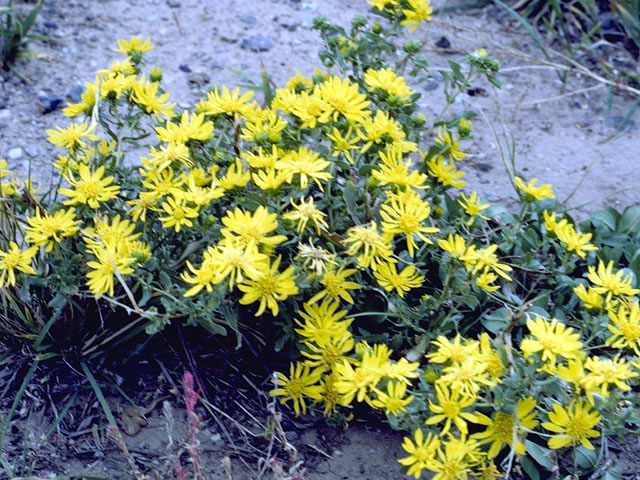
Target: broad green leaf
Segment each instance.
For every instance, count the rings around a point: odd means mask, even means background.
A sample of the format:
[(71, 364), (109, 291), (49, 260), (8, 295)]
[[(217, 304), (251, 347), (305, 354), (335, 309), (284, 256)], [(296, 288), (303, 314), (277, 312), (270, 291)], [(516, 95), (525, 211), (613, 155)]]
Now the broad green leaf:
[(525, 439), (524, 442), (526, 449), (527, 454), (532, 457), (535, 461), (549, 471), (551, 471), (554, 466), (554, 464), (550, 457), (551, 450), (545, 447), (543, 447), (531, 441), (532, 440)]

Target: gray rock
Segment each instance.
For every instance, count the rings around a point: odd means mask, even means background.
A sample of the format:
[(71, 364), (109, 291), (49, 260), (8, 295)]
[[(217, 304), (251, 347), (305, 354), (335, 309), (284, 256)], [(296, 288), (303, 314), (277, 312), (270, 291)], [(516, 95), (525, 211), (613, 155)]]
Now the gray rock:
[(33, 158), (38, 156), (40, 153), (38, 147), (27, 147), (25, 150), (28, 156)]
[(186, 64), (182, 64), (180, 65), (179, 66), (179, 70), (186, 73), (190, 73), (192, 72), (191, 68), (187, 65)]
[(241, 22), (247, 24), (245, 25), (254, 26), (257, 24), (257, 19), (254, 15), (248, 14), (244, 14), (246, 15), (239, 15), (238, 18)]
[(273, 42), (268, 37), (261, 35), (255, 35), (241, 41), (241, 48), (255, 52), (265, 52), (270, 50), (273, 46)]
[(11, 116), (11, 111), (8, 109), (4, 109), (0, 110), (0, 120), (6, 120), (10, 118)]
[(621, 132), (625, 132), (627, 133), (632, 131), (635, 127), (635, 122), (632, 120), (627, 120), (625, 123), (625, 117), (618, 115), (608, 116), (604, 118), (604, 123), (608, 126), (616, 129)]
[(202, 72), (196, 72), (188, 75), (188, 83), (193, 86), (199, 87), (203, 87), (209, 84), (210, 78), (206, 73)]
[(8, 156), (10, 160), (16, 160), (20, 159), (23, 155), (23, 151), (21, 147), (17, 147), (10, 149), (8, 153)]
[(181, 2), (178, 0), (167, 0), (167, 3), (169, 7), (173, 8), (177, 8), (181, 7)]
[(60, 95), (56, 94), (48, 94), (42, 91), (38, 93), (37, 100), (38, 98), (37, 104), (40, 109), (42, 114), (47, 114), (52, 112), (58, 109), (62, 106), (64, 102), (64, 98)]

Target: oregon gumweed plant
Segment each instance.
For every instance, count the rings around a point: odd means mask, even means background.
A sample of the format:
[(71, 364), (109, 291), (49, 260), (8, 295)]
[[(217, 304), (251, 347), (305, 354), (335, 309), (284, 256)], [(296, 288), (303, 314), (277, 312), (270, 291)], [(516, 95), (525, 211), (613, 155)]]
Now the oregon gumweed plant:
[[(450, 116), (448, 110), (476, 76), (499, 86), (497, 60), (481, 49), (433, 74), (416, 40), (395, 45), (404, 26), (412, 30), (430, 19), (431, 8), (427, 0), (370, 0), (379, 23), (355, 16), (348, 31), (320, 16), (313, 24), (325, 43), (320, 55), (323, 67), (307, 78), (299, 72), (260, 106), (250, 91), (214, 87), (192, 110), (179, 110), (161, 86), (162, 72), (157, 67), (144, 74), (144, 54), (153, 45), (136, 37), (118, 42), (117, 50), (126, 57), (97, 72), (79, 102), (64, 109), (72, 123), (46, 132), (61, 152), (53, 163), (61, 183), (43, 195), (31, 183), (15, 180), (2, 162), (3, 234), (0, 255), (0, 282), (5, 300), (3, 330), (29, 339), (46, 334), (63, 311), (100, 309), (104, 336), (135, 320), (152, 335), (170, 322), (187, 322), (218, 334), (241, 333), (244, 324), (265, 332), (275, 348), (296, 344), (300, 352), (287, 371), (275, 374), (272, 393), (299, 415), (314, 410), (345, 421), (359, 403), (385, 413), (392, 427), (408, 431), (400, 464), (415, 478), (432, 471), (437, 479), (496, 478), (516, 472), (534, 479), (562, 475), (617, 474), (606, 439), (633, 429), (639, 419), (635, 394), (640, 368), (640, 321), (635, 274), (638, 270), (638, 210), (600, 212), (580, 229), (557, 204), (550, 185), (513, 178), (523, 206), (517, 215), (487, 203), (477, 192), (465, 191), (463, 142), (472, 135), (472, 111)], [(412, 86), (434, 74), (443, 77), (447, 106), (431, 121), (418, 111), (419, 94)], [(10, 310), (21, 303), (28, 304), (36, 321), (24, 323)], [(99, 340), (81, 347), (80, 356), (96, 351)]]

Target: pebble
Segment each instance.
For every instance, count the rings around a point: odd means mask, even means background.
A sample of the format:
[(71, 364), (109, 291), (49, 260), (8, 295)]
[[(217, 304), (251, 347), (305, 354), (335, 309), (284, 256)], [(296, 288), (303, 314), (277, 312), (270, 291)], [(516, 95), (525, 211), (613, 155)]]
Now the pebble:
[(42, 114), (47, 114), (52, 112), (58, 109), (62, 106), (64, 102), (64, 98), (57, 94), (48, 94), (44, 91), (40, 91), (37, 96), (37, 103), (40, 109)]
[(181, 7), (181, 2), (178, 0), (167, 0), (167, 3), (170, 8), (177, 8)]
[(27, 147), (25, 150), (28, 156), (33, 158), (38, 156), (40, 153), (40, 152), (38, 147)]
[(191, 68), (187, 65), (186, 64), (182, 64), (180, 65), (179, 66), (179, 70), (186, 73), (190, 73), (192, 72)]
[(8, 153), (8, 156), (10, 160), (16, 160), (20, 159), (23, 155), (23, 151), (21, 147), (17, 147), (10, 149)]
[(257, 19), (254, 15), (248, 14), (244, 15), (239, 15), (238, 18), (241, 22), (246, 24), (250, 26), (253, 26), (257, 24)]
[(423, 89), (426, 91), (432, 91), (437, 89), (439, 85), (440, 84), (436, 81), (431, 81), (429, 82), (423, 86)]
[(441, 36), (437, 42), (436, 41), (435, 45), (440, 48), (447, 49), (451, 47), (451, 43), (450, 42), (445, 36)]
[(44, 23), (44, 27), (51, 29), (57, 29), (58, 27), (58, 25), (54, 22), (49, 21), (45, 21)]
[(273, 42), (268, 37), (261, 35), (255, 35), (241, 41), (241, 48), (255, 52), (265, 52), (270, 50), (273, 46)]
[(618, 131), (627, 133), (632, 131), (635, 127), (635, 122), (632, 120), (627, 120), (625, 123), (625, 117), (620, 115), (615, 115), (613, 116), (608, 116), (604, 118), (604, 122), (606, 126), (612, 127), (618, 130)]
[(193, 86), (200, 87), (204, 87), (210, 83), (210, 77), (206, 73), (202, 72), (196, 72), (189, 75), (188, 79), (188, 83)]

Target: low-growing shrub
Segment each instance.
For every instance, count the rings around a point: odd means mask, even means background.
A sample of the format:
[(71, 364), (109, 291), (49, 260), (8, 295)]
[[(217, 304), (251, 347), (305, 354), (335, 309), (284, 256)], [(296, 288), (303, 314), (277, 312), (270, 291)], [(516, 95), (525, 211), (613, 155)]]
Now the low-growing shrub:
[[(431, 16), (427, 0), (370, 0), (379, 23), (358, 15), (347, 30), (320, 16), (314, 23), (325, 44), (320, 56), (324, 68), (308, 78), (299, 73), (282, 88), (265, 94), (266, 104), (258, 105), (252, 93), (215, 87), (191, 110), (178, 110), (161, 85), (162, 72), (157, 67), (144, 74), (144, 59), (151, 43), (135, 37), (117, 43), (125, 58), (98, 72), (79, 102), (64, 109), (74, 123), (48, 131), (50, 141), (62, 150), (54, 163), (61, 182), (45, 193), (11, 177), (4, 164), (0, 277), (4, 303), (0, 324), (5, 341), (41, 358), (71, 349), (84, 362), (135, 327), (151, 335), (178, 321), (222, 335), (236, 335), (240, 347), (245, 331), (256, 331), (277, 349), (294, 357), (288, 372), (274, 374), (272, 394), (301, 414), (313, 409), (346, 422), (364, 405), (384, 413), (392, 427), (410, 432), (403, 445), (408, 455), (398, 461), (417, 479), (425, 469), (440, 479), (495, 478), (517, 472), (530, 478), (617, 474), (606, 439), (629, 432), (638, 421), (636, 397), (632, 394), (640, 367), (640, 321), (635, 274), (640, 270), (640, 209), (600, 212), (579, 228), (556, 202), (550, 185), (512, 178), (523, 205), (517, 214), (487, 203), (474, 192), (462, 193), (465, 154), (460, 143), (471, 137), (473, 112), (448, 113), (460, 93), (479, 75), (498, 87), (498, 62), (482, 49), (470, 53), (462, 64), (450, 61), (448, 69), (432, 72), (417, 40), (397, 45), (404, 26), (412, 30)], [(418, 109), (419, 94), (411, 86), (439, 74), (445, 85), (446, 107), (438, 117), (428, 120)]]

